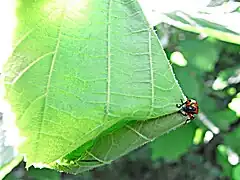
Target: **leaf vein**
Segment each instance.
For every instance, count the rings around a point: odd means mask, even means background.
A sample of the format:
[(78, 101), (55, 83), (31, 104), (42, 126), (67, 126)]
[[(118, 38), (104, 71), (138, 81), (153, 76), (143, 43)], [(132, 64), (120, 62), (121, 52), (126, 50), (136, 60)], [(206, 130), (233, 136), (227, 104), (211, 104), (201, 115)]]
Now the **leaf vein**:
[(107, 95), (105, 111), (104, 119), (105, 121), (108, 117), (110, 106), (110, 91), (111, 75), (111, 48), (110, 50), (111, 41), (110, 37), (111, 29), (110, 22), (111, 24), (111, 10), (112, 0), (109, 0), (108, 14), (107, 29)]
[(152, 141), (152, 139), (148, 138), (148, 137), (142, 134), (130, 126), (129, 125), (125, 125), (127, 126), (125, 127), (129, 129), (144, 139), (148, 141)]
[(30, 30), (22, 36), (22, 38), (18, 40), (16, 44), (15, 44), (13, 49), (12, 52), (14, 52), (19, 45), (28, 37), (29, 37), (29, 35), (33, 32), (34, 28)]
[(13, 84), (16, 83), (24, 74), (26, 72), (37, 63), (41, 60), (48, 56), (49, 55), (54, 54), (54, 51), (46, 53), (45, 54), (39, 57), (34, 61), (31, 63), (25, 68), (20, 72), (18, 74), (13, 80), (13, 81), (9, 83)]
[(100, 159), (90, 152), (88, 151), (85, 152), (88, 154), (96, 160), (104, 164), (109, 164), (112, 162), (110, 161), (105, 161), (101, 159)]
[(25, 109), (22, 115), (18, 118), (20, 120), (18, 120), (20, 123), (22, 119), (27, 112), (34, 103), (37, 102), (37, 101), (47, 95), (45, 94), (43, 94), (41, 95), (36, 98), (30, 103), (29, 104)]
[(152, 44), (151, 39), (152, 41), (151, 36), (151, 30), (149, 30), (148, 38), (149, 44), (148, 48), (149, 52), (149, 63), (150, 69), (151, 89), (151, 98), (152, 96), (151, 103), (151, 109), (150, 109), (148, 117), (149, 115), (150, 117), (153, 111), (153, 107), (155, 102), (154, 103), (154, 98), (155, 94), (154, 87), (155, 86), (154, 83), (154, 75), (153, 66), (152, 51)]
[(44, 119), (44, 115), (46, 114), (47, 98), (47, 94), (48, 94), (51, 82), (51, 79), (55, 63), (56, 59), (56, 54), (57, 56), (58, 49), (60, 45), (61, 32), (62, 28), (66, 13), (67, 8), (67, 4), (65, 4), (65, 6), (63, 10), (62, 11), (62, 21), (59, 27), (58, 32), (57, 42), (56, 44), (54, 56), (53, 55), (51, 66), (49, 71), (49, 75), (47, 83), (46, 92), (46, 96), (43, 109), (43, 113), (41, 122), (39, 130), (39, 132), (36, 139), (38, 139), (38, 142), (36, 143), (35, 150), (34, 158), (36, 161), (36, 158), (38, 154), (39, 150), (38, 149), (39, 142), (41, 135), (41, 133), (43, 125)]

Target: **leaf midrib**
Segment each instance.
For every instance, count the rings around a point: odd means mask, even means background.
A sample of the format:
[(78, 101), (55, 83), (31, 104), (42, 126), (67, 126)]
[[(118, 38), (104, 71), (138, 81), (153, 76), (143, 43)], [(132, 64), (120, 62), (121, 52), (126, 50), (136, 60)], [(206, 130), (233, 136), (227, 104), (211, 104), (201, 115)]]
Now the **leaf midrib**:
[(105, 110), (104, 121), (108, 119), (110, 107), (110, 95), (111, 91), (110, 87), (111, 83), (111, 47), (110, 49), (111, 41), (110, 35), (111, 31), (111, 10), (112, 0), (109, 0), (108, 13), (107, 30), (107, 61), (107, 90), (106, 105)]

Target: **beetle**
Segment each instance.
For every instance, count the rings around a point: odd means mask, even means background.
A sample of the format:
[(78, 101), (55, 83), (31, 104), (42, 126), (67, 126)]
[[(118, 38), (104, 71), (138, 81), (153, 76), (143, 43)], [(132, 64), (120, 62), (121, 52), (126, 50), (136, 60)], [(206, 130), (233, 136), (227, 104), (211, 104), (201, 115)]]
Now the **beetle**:
[(194, 115), (197, 114), (198, 114), (199, 110), (198, 104), (196, 100), (187, 98), (187, 99), (184, 103), (182, 99), (179, 100), (181, 100), (181, 104), (176, 104), (177, 109), (178, 108), (182, 108), (179, 111), (182, 115), (187, 116), (188, 116), (188, 118), (185, 122), (185, 124), (194, 119), (195, 118)]

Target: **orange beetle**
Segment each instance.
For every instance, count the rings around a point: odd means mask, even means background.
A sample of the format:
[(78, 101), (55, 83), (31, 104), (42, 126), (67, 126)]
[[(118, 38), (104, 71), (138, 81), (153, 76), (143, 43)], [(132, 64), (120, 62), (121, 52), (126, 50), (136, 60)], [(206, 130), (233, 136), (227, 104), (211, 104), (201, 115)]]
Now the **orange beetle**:
[(199, 110), (198, 104), (196, 100), (192, 99), (188, 99), (187, 97), (187, 99), (184, 103), (182, 99), (181, 100), (181, 104), (176, 104), (177, 107), (182, 109), (179, 110), (179, 111), (182, 115), (187, 116), (188, 116), (188, 118), (185, 122), (185, 124), (194, 119), (194, 117), (195, 119), (194, 114), (198, 114)]

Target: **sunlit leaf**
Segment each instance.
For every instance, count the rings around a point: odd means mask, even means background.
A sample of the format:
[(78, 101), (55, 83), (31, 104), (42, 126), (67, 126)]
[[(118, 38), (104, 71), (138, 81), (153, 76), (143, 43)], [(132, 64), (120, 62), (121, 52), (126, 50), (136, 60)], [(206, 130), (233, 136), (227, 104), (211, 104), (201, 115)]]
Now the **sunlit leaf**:
[[(19, 150), (26, 155), (27, 166), (40, 164), (57, 168), (66, 167), (65, 171), (76, 173), (107, 163), (140, 146), (152, 140), (156, 137), (181, 124), (186, 118), (179, 114), (176, 105), (183, 96), (180, 88), (175, 79), (169, 64), (155, 34), (148, 24), (136, 0), (115, 1), (107, 0), (61, 0), (29, 1), (19, 0), (17, 12), (18, 25), (14, 34), (14, 49), (8, 61), (5, 65), (5, 75), (6, 99), (9, 101), (16, 116), (17, 124), (21, 134), (26, 140)], [(90, 164), (84, 160), (94, 160)]]

